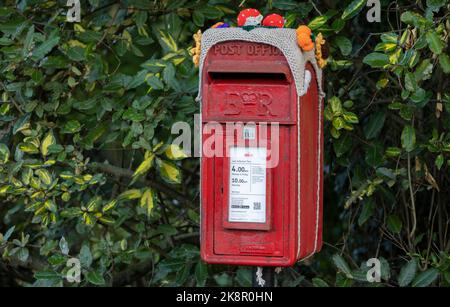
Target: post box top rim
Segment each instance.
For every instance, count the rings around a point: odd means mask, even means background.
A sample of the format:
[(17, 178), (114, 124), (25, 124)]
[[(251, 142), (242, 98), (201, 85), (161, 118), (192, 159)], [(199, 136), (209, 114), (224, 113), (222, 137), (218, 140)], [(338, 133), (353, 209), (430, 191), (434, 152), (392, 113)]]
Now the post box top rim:
[(316, 61), (314, 50), (307, 52), (302, 52), (297, 43), (297, 34), (295, 29), (283, 28), (258, 28), (248, 31), (241, 28), (217, 28), (213, 29), (209, 29), (203, 33), (201, 44), (199, 92), (197, 101), (201, 101), (202, 93), (202, 78), (204, 62), (209, 51), (214, 45), (225, 42), (236, 41), (242, 41), (272, 45), (280, 50), (286, 58), (293, 76), (298, 96), (302, 96), (307, 92), (304, 89), (304, 75), (305, 67), (307, 62), (311, 63), (316, 73), (320, 96), (324, 98), (324, 93), (322, 87), (322, 71)]

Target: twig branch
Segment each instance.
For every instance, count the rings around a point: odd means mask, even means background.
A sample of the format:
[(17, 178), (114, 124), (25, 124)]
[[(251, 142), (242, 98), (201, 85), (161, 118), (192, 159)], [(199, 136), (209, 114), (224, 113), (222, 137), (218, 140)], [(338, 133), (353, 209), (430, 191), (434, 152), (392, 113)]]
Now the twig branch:
[(412, 224), (412, 228), (408, 238), (412, 239), (415, 233), (416, 229), (417, 222), (416, 213), (416, 209), (415, 205), (414, 194), (412, 186), (411, 173), (411, 162), (410, 155), (409, 152), (407, 157), (408, 169), (408, 179), (409, 187), (411, 202), (411, 210)]

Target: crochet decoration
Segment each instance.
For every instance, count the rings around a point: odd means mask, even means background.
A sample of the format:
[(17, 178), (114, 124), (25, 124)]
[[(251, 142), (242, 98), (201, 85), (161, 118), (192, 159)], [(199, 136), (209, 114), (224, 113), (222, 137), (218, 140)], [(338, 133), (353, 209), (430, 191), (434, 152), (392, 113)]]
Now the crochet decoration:
[(314, 49), (314, 43), (311, 37), (312, 32), (310, 28), (304, 25), (302, 25), (297, 28), (296, 33), (297, 31), (297, 36), (298, 44), (303, 51), (310, 51)]
[(193, 36), (195, 43), (195, 47), (192, 49), (191, 54), (193, 58), (193, 62), (195, 66), (195, 67), (199, 67), (201, 54), (201, 44), (202, 34), (201, 30), (197, 30), (199, 31), (195, 34)]
[(239, 27), (250, 26), (260, 26), (262, 19), (263, 21), (263, 17), (259, 11), (255, 9), (246, 9), (242, 11), (241, 11), (238, 16), (237, 21)]
[(217, 23), (210, 28), (228, 28), (230, 27), (229, 24), (223, 22), (219, 22)]
[(283, 28), (285, 23), (285, 21), (283, 17), (277, 14), (271, 14), (267, 16), (266, 16), (263, 21), (263, 26), (266, 27), (274, 27)]
[(327, 60), (328, 59), (324, 58), (323, 50), (322, 50), (326, 42), (321, 33), (319, 33), (316, 38), (315, 40), (316, 46), (315, 53), (316, 59), (318, 64), (321, 69), (324, 68), (327, 64)]
[[(311, 55), (316, 58), (317, 64), (320, 68), (324, 68), (327, 64), (327, 47), (326, 42), (321, 33), (314, 35), (309, 27), (305, 25), (301, 25), (296, 29), (297, 43), (302, 51), (307, 52), (314, 50), (316, 51)], [(275, 14), (269, 14), (264, 18), (258, 10), (250, 8), (241, 11), (237, 18), (237, 26), (247, 31), (250, 31), (257, 28), (271, 28), (275, 29), (285, 27), (286, 21), (281, 15)], [(194, 48), (192, 48), (191, 53), (195, 66), (199, 67), (201, 59), (201, 53), (202, 49), (201, 45), (202, 37), (202, 33), (200, 29), (194, 36), (195, 44)], [(223, 22), (218, 22), (211, 27), (213, 29), (226, 28), (230, 28), (230, 24)]]

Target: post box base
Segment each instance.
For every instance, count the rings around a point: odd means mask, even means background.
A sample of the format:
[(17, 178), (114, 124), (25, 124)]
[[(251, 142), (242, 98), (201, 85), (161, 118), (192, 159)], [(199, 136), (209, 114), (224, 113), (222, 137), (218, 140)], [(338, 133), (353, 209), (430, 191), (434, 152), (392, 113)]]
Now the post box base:
[(276, 257), (254, 256), (242, 256), (214, 255), (206, 254), (202, 252), (201, 257), (204, 262), (211, 264), (224, 264), (233, 265), (256, 266), (284, 267), (290, 267), (294, 265), (297, 261), (296, 257), (292, 256), (293, 257)]

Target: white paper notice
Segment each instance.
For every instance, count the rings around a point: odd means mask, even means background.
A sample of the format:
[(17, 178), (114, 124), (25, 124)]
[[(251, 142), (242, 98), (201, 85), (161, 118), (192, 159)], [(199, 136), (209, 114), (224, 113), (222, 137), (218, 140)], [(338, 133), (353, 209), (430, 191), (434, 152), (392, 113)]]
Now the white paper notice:
[(232, 147), (230, 150), (230, 166), (229, 213), (228, 222), (235, 222), (266, 223), (266, 158), (267, 152), (266, 148), (244, 147)]

